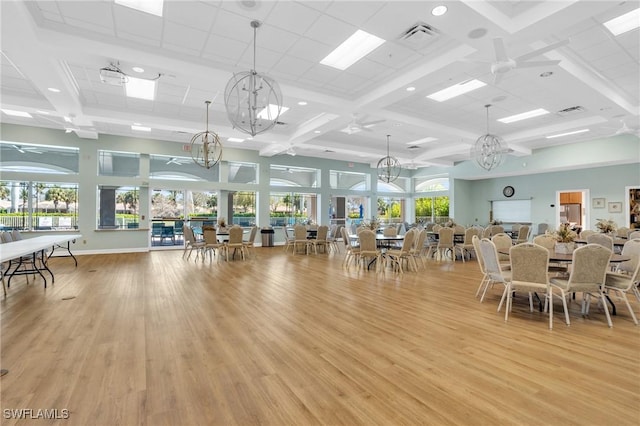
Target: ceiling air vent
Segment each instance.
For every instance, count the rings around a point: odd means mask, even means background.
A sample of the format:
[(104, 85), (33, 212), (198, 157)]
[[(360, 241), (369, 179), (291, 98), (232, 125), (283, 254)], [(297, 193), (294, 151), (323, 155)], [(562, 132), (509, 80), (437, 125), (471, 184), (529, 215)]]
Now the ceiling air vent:
[(440, 31), (433, 27), (423, 22), (418, 22), (405, 31), (399, 36), (399, 40), (415, 49), (419, 49), (425, 46), (441, 33)]
[(577, 114), (585, 111), (585, 108), (581, 106), (575, 106), (567, 108), (566, 108), (562, 110), (558, 111), (558, 114), (562, 116)]

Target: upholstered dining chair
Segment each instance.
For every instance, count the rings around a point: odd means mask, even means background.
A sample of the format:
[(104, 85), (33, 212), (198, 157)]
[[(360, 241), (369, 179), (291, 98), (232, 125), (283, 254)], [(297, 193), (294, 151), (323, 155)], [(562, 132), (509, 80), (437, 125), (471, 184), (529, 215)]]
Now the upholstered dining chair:
[(485, 269), (484, 265), (484, 261), (482, 257), (482, 253), (480, 247), (480, 239), (478, 235), (474, 235), (472, 238), (472, 243), (474, 247), (475, 256), (482, 274), (482, 278), (476, 292), (475, 296), (477, 297), (482, 289), (483, 289), (485, 284), (488, 279)]
[(569, 312), (567, 306), (567, 297), (573, 293), (582, 292), (582, 298), (581, 313), (588, 316), (591, 295), (597, 296), (602, 303), (606, 316), (609, 327), (613, 327), (608, 308), (604, 289), (605, 278), (612, 252), (611, 250), (598, 244), (588, 244), (583, 246), (576, 248), (572, 256), (572, 266), (570, 274), (568, 278), (558, 277), (551, 278), (551, 284), (560, 291), (567, 324), (570, 324)]
[(419, 260), (422, 266), (425, 267), (425, 244), (427, 240), (427, 233), (426, 229), (417, 230), (415, 228), (411, 230), (418, 233), (417, 234), (410, 252), (411, 256), (414, 260), (417, 267), (417, 261)]
[[(203, 253), (202, 257), (204, 262), (204, 259), (208, 251), (210, 260), (212, 260), (212, 255), (216, 255), (216, 250), (219, 250), (220, 252), (224, 251), (224, 243), (220, 243), (217, 238), (217, 232), (214, 226), (203, 226), (203, 237), (205, 245), (202, 249)], [(218, 262), (220, 261), (223, 253), (218, 253), (217, 256)]]
[(461, 257), (464, 263), (465, 262), (467, 254), (469, 254), (469, 258), (471, 258), (471, 253), (474, 249), (472, 241), (473, 236), (479, 234), (479, 230), (474, 227), (468, 227), (465, 231), (464, 239), (462, 243), (456, 243), (454, 246), (454, 254), (460, 252)]
[(406, 261), (408, 269), (417, 271), (417, 264), (414, 257), (412, 256), (412, 252), (416, 238), (417, 231), (412, 229), (405, 234), (402, 246), (398, 249), (389, 249), (384, 254), (388, 264), (390, 264), (393, 270), (403, 273), (403, 261)]
[(455, 260), (454, 251), (454, 228), (443, 227), (438, 230), (438, 241), (436, 247), (436, 259), (442, 260), (446, 257), (447, 253), (451, 253), (452, 260)]
[(579, 235), (580, 239), (586, 240), (590, 235), (596, 234), (596, 231), (592, 230), (582, 230)]
[[(635, 324), (638, 325), (638, 321), (627, 296), (629, 292), (637, 291), (638, 280), (640, 282), (640, 239), (628, 241), (623, 248), (623, 254), (630, 255), (632, 259), (626, 263), (624, 270), (628, 273), (607, 272), (605, 278), (605, 291), (610, 296), (614, 294), (617, 299), (624, 301)], [(624, 248), (627, 248), (626, 253)]]
[(320, 225), (317, 229), (316, 238), (309, 240), (309, 244), (313, 247), (315, 254), (318, 254), (318, 248), (321, 247), (326, 254), (328, 251), (329, 243), (327, 239), (328, 235), (329, 227), (325, 225)]
[[(503, 271), (499, 263), (497, 250), (495, 244), (488, 238), (481, 239), (479, 244), (484, 266), (484, 272), (486, 276), (483, 287), (480, 302), (482, 302), (489, 287), (495, 284), (501, 284), (505, 286), (511, 278), (510, 271)], [(502, 299), (498, 309), (500, 309), (502, 303)]]
[(544, 310), (548, 311), (549, 319), (549, 329), (553, 329), (553, 291), (548, 276), (549, 251), (543, 247), (532, 243), (522, 243), (511, 247), (510, 251), (511, 275), (511, 279), (507, 283), (502, 298), (504, 301), (506, 298), (505, 315), (505, 323), (512, 309), (514, 292), (521, 291), (528, 293), (530, 313), (534, 311), (533, 306), (533, 293), (542, 294), (544, 298)]
[(304, 253), (307, 255), (310, 244), (309, 240), (307, 238), (307, 228), (303, 225), (298, 224), (294, 226), (294, 235), (293, 252), (294, 256), (298, 251), (299, 247), (301, 247), (304, 249)]
[(243, 241), (244, 247), (245, 252), (247, 256), (252, 255), (250, 256), (255, 257), (255, 239), (257, 235), (258, 227), (254, 225), (250, 228), (248, 239)]
[(358, 259), (359, 259), (358, 265), (369, 267), (374, 261), (376, 264), (376, 271), (384, 270), (381, 250), (377, 247), (376, 234), (373, 230), (365, 229), (358, 233), (360, 247)]
[(531, 229), (529, 225), (521, 225), (518, 230), (518, 234), (516, 239), (515, 240), (515, 244), (519, 244), (521, 243), (528, 242), (530, 235), (530, 231)]
[(629, 240), (633, 239), (640, 238), (640, 230), (638, 231), (629, 232), (627, 237)]
[[(628, 240), (623, 246), (621, 254), (632, 258), (628, 261), (617, 263), (614, 273), (618, 274), (622, 274), (628, 277), (629, 276), (633, 275), (637, 264), (640, 263), (640, 237), (638, 238)], [(631, 290), (635, 295), (638, 301), (640, 301), (640, 292), (638, 288), (640, 284), (640, 274), (637, 275)]]
[(586, 239), (587, 243), (594, 244), (598, 244), (609, 249), (609, 250), (613, 251), (614, 247), (613, 238), (605, 234), (601, 233), (596, 233), (589, 235)]
[(349, 267), (349, 264), (353, 261), (357, 264), (360, 249), (359, 246), (354, 246), (351, 241), (346, 227), (341, 227), (340, 229), (342, 236), (343, 241), (345, 248), (345, 256), (343, 260), (342, 266)]
[(288, 251), (289, 247), (293, 248), (291, 249), (293, 250), (295, 239), (289, 232), (287, 226), (283, 226), (284, 237), (285, 235), (284, 251)]
[(229, 239), (224, 246), (224, 250), (226, 254), (227, 261), (232, 257), (236, 250), (240, 250), (242, 260), (245, 260), (245, 246), (243, 240), (243, 229), (238, 225), (233, 225), (229, 230)]
[[(541, 235), (538, 235), (533, 238), (533, 243), (541, 246), (545, 248), (550, 252), (555, 250), (556, 238), (550, 234), (545, 234)], [(558, 263), (550, 262), (548, 271), (553, 272), (566, 273), (568, 269), (567, 265), (562, 263)]]
[(188, 251), (187, 259), (189, 259), (194, 249), (196, 250), (196, 261), (204, 248), (206, 244), (204, 241), (197, 241), (194, 234), (193, 229), (187, 225), (183, 225), (183, 232), (185, 240), (185, 244), (182, 258), (184, 258)]
[[(491, 239), (495, 245), (497, 250), (508, 251), (513, 244), (511, 237), (505, 233), (499, 233), (492, 236)], [(498, 253), (498, 258), (502, 266), (502, 269), (504, 269), (509, 265), (510, 259), (508, 254)]]

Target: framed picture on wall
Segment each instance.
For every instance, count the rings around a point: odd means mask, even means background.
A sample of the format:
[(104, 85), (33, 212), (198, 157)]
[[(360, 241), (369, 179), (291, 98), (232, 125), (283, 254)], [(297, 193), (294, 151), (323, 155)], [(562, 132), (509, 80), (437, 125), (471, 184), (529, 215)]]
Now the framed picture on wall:
[(605, 206), (605, 198), (593, 198), (592, 201), (592, 207), (595, 208), (604, 208)]
[(626, 226), (631, 229), (640, 229), (640, 186), (629, 186), (625, 188), (625, 208)]
[(622, 211), (622, 202), (609, 202), (608, 205), (608, 211), (611, 213), (621, 213)]

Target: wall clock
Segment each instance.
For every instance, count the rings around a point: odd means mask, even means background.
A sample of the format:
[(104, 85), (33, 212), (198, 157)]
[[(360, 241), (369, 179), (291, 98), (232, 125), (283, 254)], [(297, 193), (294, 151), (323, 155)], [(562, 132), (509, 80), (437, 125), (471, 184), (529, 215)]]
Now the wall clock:
[(513, 187), (511, 186), (505, 186), (503, 189), (503, 195), (506, 197), (511, 197), (514, 195), (515, 191)]

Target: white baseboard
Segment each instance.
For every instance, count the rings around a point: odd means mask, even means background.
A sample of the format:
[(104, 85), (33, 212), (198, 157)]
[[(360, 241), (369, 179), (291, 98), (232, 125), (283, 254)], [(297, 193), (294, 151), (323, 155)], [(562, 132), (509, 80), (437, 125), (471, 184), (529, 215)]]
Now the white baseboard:
[(127, 248), (109, 249), (87, 250), (76, 250), (71, 246), (71, 250), (74, 256), (83, 255), (88, 255), (111, 254), (134, 253), (139, 253), (150, 252), (149, 248)]

